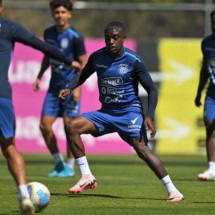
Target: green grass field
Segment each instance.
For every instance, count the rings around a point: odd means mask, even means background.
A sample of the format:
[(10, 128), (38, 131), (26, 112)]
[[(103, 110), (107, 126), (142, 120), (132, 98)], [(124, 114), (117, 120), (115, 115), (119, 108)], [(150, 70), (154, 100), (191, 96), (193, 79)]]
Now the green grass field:
[[(69, 195), (66, 190), (76, 183), (80, 176), (76, 166), (76, 176), (73, 178), (49, 178), (45, 175), (53, 168), (52, 160), (50, 155), (25, 155), (27, 166), (27, 175), (28, 182), (33, 181), (43, 182), (50, 189), (51, 195), (51, 200), (49, 206), (43, 211), (37, 214), (52, 215), (132, 215), (170, 215), (174, 214), (205, 215), (211, 215), (215, 213), (215, 182), (201, 182), (196, 180), (197, 174), (206, 169), (206, 160), (205, 156), (194, 156), (182, 155), (162, 156), (160, 157), (164, 163), (175, 184), (185, 196), (185, 201), (178, 203), (170, 203), (166, 202), (167, 194), (162, 184), (145, 164), (136, 155), (128, 156), (98, 156), (92, 155), (88, 157), (91, 169), (98, 181), (98, 187), (92, 190), (88, 190), (78, 195)], [(1, 154), (0, 161), (0, 215), (12, 215), (19, 214), (16, 190), (15, 184), (7, 169), (6, 162)]]

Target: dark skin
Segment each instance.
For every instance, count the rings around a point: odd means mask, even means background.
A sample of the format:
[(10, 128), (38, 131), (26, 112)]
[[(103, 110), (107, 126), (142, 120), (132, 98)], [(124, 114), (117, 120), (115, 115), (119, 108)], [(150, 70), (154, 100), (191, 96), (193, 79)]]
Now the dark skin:
[[(76, 159), (85, 156), (85, 149), (81, 138), (81, 134), (96, 134), (97, 130), (96, 126), (90, 121), (84, 117), (80, 116), (68, 122), (66, 125), (70, 146), (71, 149)], [(136, 137), (130, 137), (129, 143), (134, 149), (139, 157), (147, 163), (147, 164), (153, 171), (157, 176), (160, 179), (166, 176), (167, 172), (164, 167), (162, 163), (157, 156), (153, 153), (151, 151), (146, 144), (143, 139)], [(123, 45), (126, 37), (125, 33), (121, 29), (115, 28), (105, 29), (105, 40), (106, 46), (110, 55), (114, 58), (122, 54), (124, 47)], [(145, 128), (151, 130), (151, 137), (154, 137), (156, 133), (156, 129), (152, 120), (150, 117), (146, 117), (144, 121)], [(70, 89), (62, 89), (59, 94), (59, 98), (63, 99), (70, 94)]]

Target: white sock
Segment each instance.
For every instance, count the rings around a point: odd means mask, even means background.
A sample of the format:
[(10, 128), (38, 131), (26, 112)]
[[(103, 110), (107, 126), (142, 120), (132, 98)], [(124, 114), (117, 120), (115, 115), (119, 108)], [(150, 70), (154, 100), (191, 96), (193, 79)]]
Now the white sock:
[(177, 190), (172, 181), (173, 180), (171, 180), (169, 175), (166, 176), (161, 179), (161, 180), (165, 187), (168, 193), (172, 192), (177, 191)]
[(208, 169), (212, 171), (215, 171), (215, 162), (213, 161), (212, 161), (208, 162), (209, 169), (208, 167)]
[(55, 161), (55, 163), (60, 162), (64, 162), (64, 159), (61, 153), (56, 153), (52, 155), (54, 156), (53, 157)]
[(19, 200), (26, 198), (30, 198), (29, 191), (28, 193), (27, 185), (19, 185), (18, 188), (18, 196)]
[(78, 166), (80, 170), (81, 175), (87, 174), (91, 174), (91, 173), (88, 163), (86, 156), (82, 157), (79, 157), (81, 158), (76, 159)]
[(75, 160), (74, 158), (68, 158), (67, 161), (67, 166), (72, 169), (74, 168)]

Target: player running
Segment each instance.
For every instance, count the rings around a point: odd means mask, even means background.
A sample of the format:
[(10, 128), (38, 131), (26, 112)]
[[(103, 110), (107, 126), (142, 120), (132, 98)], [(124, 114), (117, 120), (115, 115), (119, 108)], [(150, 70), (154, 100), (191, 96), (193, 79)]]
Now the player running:
[[(126, 36), (126, 31), (124, 25), (119, 22), (111, 22), (106, 27), (104, 32), (106, 47), (94, 52), (90, 57), (80, 76), (72, 80), (66, 88), (60, 91), (59, 98), (64, 99), (68, 96), (75, 87), (79, 86), (85, 82), (89, 76), (96, 72), (98, 77), (98, 86), (100, 95), (99, 99), (102, 105), (101, 110), (85, 113), (71, 121), (67, 124), (67, 128), (70, 142), (69, 143), (72, 151), (75, 157), (81, 173), (81, 178), (78, 183), (69, 189), (69, 193), (79, 193), (87, 189), (91, 189), (97, 187), (97, 181), (91, 172), (85, 153), (84, 147), (80, 134), (91, 134), (95, 137), (110, 133), (117, 132), (123, 140), (132, 146), (140, 158), (144, 160), (164, 185), (168, 193), (168, 202), (178, 202), (184, 200), (184, 196), (178, 190), (174, 185), (162, 163), (156, 155), (151, 151), (147, 145), (147, 137), (146, 130), (151, 129), (151, 137), (155, 137), (156, 131), (153, 121), (154, 117), (154, 113), (157, 103), (157, 90), (141, 58), (135, 53), (123, 46)], [(139, 81), (148, 94), (148, 109), (147, 114), (144, 118), (142, 103), (138, 95), (138, 85)]]

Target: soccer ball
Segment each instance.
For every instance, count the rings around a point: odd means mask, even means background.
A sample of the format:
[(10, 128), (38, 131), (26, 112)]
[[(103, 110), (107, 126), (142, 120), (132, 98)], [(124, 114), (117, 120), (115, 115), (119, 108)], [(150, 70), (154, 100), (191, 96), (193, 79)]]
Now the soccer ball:
[(30, 195), (30, 198), (35, 208), (35, 211), (38, 212), (44, 210), (48, 205), (50, 201), (50, 192), (48, 188), (43, 184), (39, 182), (31, 182), (27, 184), (28, 191)]

